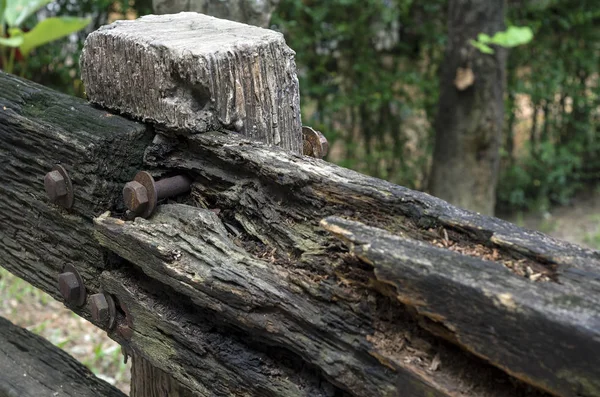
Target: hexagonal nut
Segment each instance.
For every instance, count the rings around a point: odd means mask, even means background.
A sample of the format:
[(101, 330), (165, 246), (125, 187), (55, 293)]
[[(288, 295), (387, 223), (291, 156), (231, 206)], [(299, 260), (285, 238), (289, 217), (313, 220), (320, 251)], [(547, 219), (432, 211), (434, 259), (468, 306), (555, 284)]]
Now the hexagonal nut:
[(51, 201), (55, 201), (64, 196), (67, 195), (67, 184), (64, 178), (59, 171), (55, 170), (46, 174), (44, 180), (44, 184), (46, 192)]
[(110, 315), (109, 308), (109, 304), (104, 294), (101, 293), (90, 296), (90, 311), (94, 322), (103, 327), (106, 327), (108, 324)]
[(126, 207), (131, 211), (135, 213), (139, 213), (144, 211), (148, 205), (149, 202), (148, 193), (145, 187), (140, 183), (136, 181), (131, 181), (126, 184), (123, 190), (123, 197)]
[(69, 272), (59, 274), (59, 289), (61, 294), (67, 303), (74, 303), (79, 300), (82, 289), (78, 279), (74, 273)]

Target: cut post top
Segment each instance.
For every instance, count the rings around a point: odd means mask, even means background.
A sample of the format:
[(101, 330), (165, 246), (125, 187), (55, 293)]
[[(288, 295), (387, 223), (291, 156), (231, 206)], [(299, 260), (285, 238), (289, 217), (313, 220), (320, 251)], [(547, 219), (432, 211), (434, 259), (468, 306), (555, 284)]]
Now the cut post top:
[(250, 138), (276, 145), (297, 153), (302, 153), (302, 140), (298, 81), (293, 51), (287, 46), (282, 34), (270, 30), (190, 12), (169, 15), (149, 15), (133, 21), (118, 21), (88, 35), (81, 58), (82, 77), (88, 98), (91, 102), (156, 124), (166, 129), (196, 133), (222, 129), (232, 130)]

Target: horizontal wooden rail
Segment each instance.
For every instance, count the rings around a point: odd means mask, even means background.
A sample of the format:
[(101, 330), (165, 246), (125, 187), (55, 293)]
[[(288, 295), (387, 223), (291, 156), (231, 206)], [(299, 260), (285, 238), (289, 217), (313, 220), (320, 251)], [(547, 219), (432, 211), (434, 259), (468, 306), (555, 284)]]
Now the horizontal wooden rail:
[(92, 372), (72, 357), (43, 338), (13, 324), (0, 316), (0, 396), (9, 397), (71, 396), (82, 397), (126, 397), (119, 390), (94, 376)]

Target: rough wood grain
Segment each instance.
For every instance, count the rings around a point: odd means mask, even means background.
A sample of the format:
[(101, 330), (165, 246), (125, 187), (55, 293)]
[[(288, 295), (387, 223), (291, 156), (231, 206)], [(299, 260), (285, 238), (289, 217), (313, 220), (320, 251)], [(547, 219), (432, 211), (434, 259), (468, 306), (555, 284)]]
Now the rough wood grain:
[[(482, 281), (480, 288), (492, 294), (492, 298), (481, 297), (479, 312), (496, 314), (511, 321), (493, 325), (496, 333), (489, 334), (487, 322), (478, 323), (461, 316), (461, 300), (452, 300), (457, 313), (446, 313), (442, 320), (451, 327), (442, 329), (449, 339), (527, 381), (562, 395), (595, 395), (597, 386), (593, 367), (579, 374), (580, 362), (575, 351), (593, 354), (598, 351), (597, 333), (599, 277), (599, 253), (556, 240), (539, 233), (525, 230), (506, 222), (458, 209), (436, 198), (319, 161), (292, 155), (229, 135), (217, 133), (190, 137), (184, 146), (149, 148), (145, 161), (158, 166), (185, 169), (199, 175), (194, 190), (196, 204), (217, 208), (225, 223), (258, 240), (267, 252), (273, 249), (293, 258), (294, 266), (332, 275), (339, 260), (331, 249), (332, 243), (318, 231), (319, 219), (331, 215), (340, 215), (386, 229), (390, 232), (422, 241), (433, 249), (436, 239), (441, 240), (445, 229), (464, 256), (446, 249), (448, 272), (456, 262), (456, 273), (465, 268), (460, 263), (484, 263), (464, 276), (466, 280)], [(535, 273), (524, 273), (525, 278), (512, 276), (504, 267), (522, 263), (555, 281), (534, 284), (529, 278)], [(545, 358), (563, 371), (555, 373), (543, 369), (544, 364), (529, 363), (530, 357)], [(499, 297), (511, 296), (524, 311), (512, 313), (510, 305), (499, 304)], [(420, 295), (407, 293), (403, 302), (412, 308), (421, 305)], [(535, 332), (530, 338), (521, 336), (525, 329), (535, 330), (544, 323), (544, 331)], [(490, 252), (489, 257), (497, 259), (483, 262), (478, 259), (482, 250)], [(497, 287), (490, 289), (485, 282), (499, 278)], [(454, 278), (455, 288), (460, 288), (462, 280)], [(494, 338), (503, 339), (505, 343), (493, 343)], [(563, 341), (572, 339), (577, 347)], [(422, 282), (426, 282), (426, 274), (421, 274)], [(453, 321), (463, 326), (457, 330)], [(515, 319), (523, 319), (521, 326)]]
[(329, 217), (321, 222), (323, 227), (346, 242), (357, 256), (373, 267), (378, 281), (396, 286), (397, 299), (414, 307), (418, 312), (445, 327), (457, 343), (501, 367), (518, 378), (560, 395), (569, 396), (600, 396), (600, 368), (596, 365), (600, 351), (600, 295), (582, 295), (581, 288), (573, 284), (535, 283), (515, 275), (486, 261), (462, 255), (405, 237), (395, 236), (384, 230), (336, 217)]
[(48, 396), (65, 397), (69, 396), (84, 397), (126, 397), (120, 391), (107, 383), (95, 377), (92, 372), (72, 357), (43, 338), (12, 324), (0, 316), (0, 397), (33, 397)]
[[(216, 315), (196, 306), (189, 298), (178, 293), (173, 289), (150, 278), (127, 262), (116, 264), (113, 269), (103, 271), (99, 278), (104, 288), (116, 298), (121, 309), (116, 330), (108, 334), (123, 345), (127, 353), (135, 355), (134, 360), (141, 358), (149, 365), (167, 374), (180, 383), (179, 390), (188, 390), (195, 395), (203, 396), (328, 397), (345, 397), (343, 393), (322, 377), (318, 370), (306, 366), (292, 354), (266, 348), (250, 336), (241, 334), (239, 329), (228, 326)], [(130, 326), (133, 331), (131, 337), (124, 338), (119, 331), (120, 326)], [(152, 390), (164, 383), (163, 377), (155, 383), (147, 378)]]
[[(65, 262), (73, 263), (82, 275), (89, 293), (105, 290), (114, 294), (118, 302), (122, 302), (136, 320), (136, 336), (129, 342), (117, 329), (108, 335), (142, 357), (151, 357), (154, 365), (175, 376), (194, 393), (201, 396), (230, 395), (244, 389), (258, 396), (333, 397), (336, 389), (315, 374), (288, 367), (256, 349), (230, 337), (231, 331), (215, 330), (209, 319), (199, 315), (188, 300), (179, 300), (165, 290), (160, 299), (141, 288), (143, 277), (116, 277), (113, 268), (122, 265), (98, 245), (93, 235), (92, 218), (108, 209), (122, 212), (122, 187), (142, 166), (143, 150), (152, 138), (145, 126), (95, 108), (81, 100), (0, 72), (0, 265), (61, 301), (56, 280)], [(44, 174), (56, 163), (62, 163), (72, 176), (75, 191), (75, 205), (68, 211), (49, 203), (43, 187)], [(89, 321), (90, 311), (85, 307), (71, 309)], [(121, 309), (118, 313), (118, 324), (127, 325), (126, 320)], [(162, 290), (155, 282), (147, 287), (150, 291)], [(236, 365), (244, 365), (244, 376), (239, 376)]]
[[(92, 218), (109, 209), (123, 210), (121, 189), (142, 165), (143, 150), (152, 138), (144, 125), (121, 118), (91, 106), (83, 100), (65, 95), (25, 80), (0, 72), (0, 198), (0, 249), (3, 267), (57, 297), (57, 278), (65, 263), (73, 263), (82, 269), (83, 277), (93, 285), (94, 275), (93, 269), (104, 267), (104, 253), (92, 237)], [(70, 174), (74, 189), (74, 206), (68, 211), (50, 203), (44, 188), (44, 176), (57, 163), (62, 164)]]
[(149, 361), (138, 355), (133, 355), (132, 360), (131, 379), (132, 379), (130, 397), (162, 397), (166, 396), (173, 397), (194, 397), (195, 394), (182, 386), (178, 381), (165, 372), (152, 365)]
[(234, 130), (247, 137), (282, 147), (296, 153), (301, 153), (302, 145), (298, 82), (293, 51), (286, 45), (282, 34), (273, 31), (194, 13), (181, 13), (176, 15), (146, 16), (134, 21), (118, 21), (102, 28), (88, 36), (81, 58), (82, 77), (88, 98), (95, 103), (174, 130), (200, 132), (224, 128)]
[[(345, 280), (297, 269), (292, 262), (286, 266), (274, 260), (258, 260), (235, 244), (214, 212), (189, 206), (165, 204), (150, 220), (138, 219), (132, 223), (105, 216), (96, 219), (97, 237), (101, 244), (136, 265), (149, 277), (189, 298), (196, 307), (263, 344), (288, 350), (322, 371), (333, 384), (355, 396), (396, 396), (402, 393), (417, 396), (470, 396), (475, 391), (478, 396), (508, 396), (527, 395), (524, 388), (509, 386), (503, 374), (469, 359), (445, 346), (436, 346), (437, 355), (428, 350), (436, 341), (426, 342), (428, 336), (420, 332), (416, 323), (402, 307), (356, 280)], [(455, 367), (449, 365), (442, 370), (435, 367), (436, 355), (450, 361), (452, 356), (460, 364)], [(461, 375), (463, 371), (473, 373), (473, 377)], [(244, 374), (244, 368), (237, 368), (240, 374)]]

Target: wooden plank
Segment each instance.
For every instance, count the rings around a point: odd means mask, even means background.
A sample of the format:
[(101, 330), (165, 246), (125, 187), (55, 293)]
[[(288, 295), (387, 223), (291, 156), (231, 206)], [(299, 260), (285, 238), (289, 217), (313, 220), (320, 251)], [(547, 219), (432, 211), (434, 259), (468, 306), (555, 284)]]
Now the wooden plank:
[[(28, 81), (0, 72), (0, 198), (0, 249), (3, 267), (59, 299), (57, 279), (65, 263), (75, 263), (93, 291), (96, 277), (96, 270), (105, 266), (105, 253), (94, 240), (92, 218), (111, 208), (120, 213), (124, 208), (121, 191), (124, 183), (130, 179), (142, 165), (143, 151), (152, 138), (145, 126), (93, 107), (81, 99), (62, 94)], [(56, 164), (61, 164), (68, 172), (73, 183), (74, 203), (72, 209), (66, 210), (50, 202), (44, 189), (44, 176)]]
[(93, 102), (147, 121), (152, 121), (163, 128), (196, 133), (225, 128), (236, 131), (245, 136), (282, 147), (297, 153), (302, 153), (302, 142), (299, 100), (299, 88), (293, 51), (286, 45), (282, 33), (195, 13), (188, 12), (172, 15), (146, 16), (134, 21), (118, 21), (89, 34), (81, 57), (82, 75), (88, 98)]
[[(102, 245), (135, 264), (149, 277), (179, 294), (189, 297), (199, 312), (208, 313), (220, 323), (239, 330), (260, 343), (292, 352), (323, 372), (337, 386), (354, 396), (395, 396), (401, 393), (417, 396), (468, 396), (475, 389), (480, 396), (542, 395), (535, 392), (526, 393), (524, 387), (511, 385), (504, 374), (445, 346), (429, 350), (421, 346), (435, 346), (437, 342), (419, 330), (415, 320), (397, 302), (369, 289), (359, 281), (370, 277), (360, 269), (353, 269), (358, 275), (336, 278), (325, 274), (300, 268), (293, 262), (281, 262), (279, 258), (257, 259), (235, 244), (214, 212), (189, 206), (164, 204), (150, 220), (127, 222), (104, 215), (96, 219), (97, 236)], [(436, 369), (438, 357), (454, 361), (454, 365)], [(238, 375), (244, 375), (245, 366), (237, 367)], [(461, 375), (470, 372), (478, 375), (472, 377)], [(138, 332), (134, 325), (134, 341)]]
[[(213, 133), (189, 137), (184, 144), (160, 145), (147, 150), (146, 161), (151, 165), (189, 170), (198, 176), (193, 193), (197, 205), (209, 205), (219, 210), (222, 220), (265, 245), (264, 251), (274, 249), (297, 260), (296, 266), (303, 269), (318, 269), (325, 274), (334, 275), (341, 260), (333, 248), (334, 244), (319, 232), (318, 220), (331, 215), (339, 215), (421, 241), (431, 246), (440, 245), (446, 232), (449, 237), (447, 254), (464, 253), (453, 258), (485, 257), (488, 264), (474, 280), (502, 277), (508, 281), (503, 292), (518, 297), (523, 295), (522, 290), (537, 291), (548, 299), (560, 301), (539, 313), (545, 322), (555, 323), (557, 331), (565, 327), (582, 332), (580, 343), (589, 335), (591, 344), (597, 336), (590, 327), (599, 316), (596, 298), (600, 289), (598, 278), (600, 266), (599, 253), (554, 239), (537, 232), (528, 231), (506, 222), (459, 209), (431, 196), (359, 174), (318, 160), (299, 157), (227, 134)], [(526, 381), (563, 395), (594, 395), (593, 368), (584, 377), (561, 373), (539, 372), (535, 365), (511, 371)], [(478, 349), (471, 349), (511, 373), (498, 355), (511, 354), (524, 362), (529, 359), (524, 352), (535, 348), (539, 357), (548, 354), (547, 345), (558, 349), (556, 356), (570, 359), (565, 368), (580, 368), (576, 356), (569, 353), (570, 345), (563, 343), (555, 346), (556, 335), (538, 333), (539, 341), (530, 347), (516, 350), (507, 344), (500, 346), (505, 352), (482, 352)], [(499, 327), (503, 331), (499, 336), (520, 347), (521, 328)], [(468, 343), (450, 331), (446, 337), (468, 348)], [(532, 279), (548, 281), (538, 284), (531, 290)], [(505, 269), (509, 269), (523, 277), (512, 277)], [(558, 316), (555, 310), (563, 310), (570, 315)], [(408, 306), (415, 306), (419, 301), (404, 301)], [(545, 308), (545, 301), (530, 304)], [(534, 342), (524, 337), (522, 343)], [(490, 344), (486, 348), (495, 348), (498, 344)], [(568, 318), (570, 322), (565, 325), (560, 323)], [(495, 304), (496, 300), (490, 299), (487, 304)]]
[(13, 324), (0, 316), (0, 396), (7, 397), (28, 397), (51, 396), (64, 397), (68, 396), (87, 397), (126, 397), (118, 389), (95, 377), (93, 373), (75, 359), (43, 338)]
[(253, 341), (252, 336), (241, 335), (240, 330), (224, 324), (219, 317), (199, 307), (187, 297), (177, 293), (169, 286), (158, 283), (124, 260), (113, 269), (104, 271), (99, 277), (102, 284), (118, 301), (130, 320), (120, 319), (122, 324), (131, 324), (131, 337), (124, 338), (118, 330), (108, 335), (117, 340), (136, 359), (140, 358), (148, 364), (174, 378), (182, 388), (200, 396), (333, 397), (340, 391), (320, 375), (318, 371), (307, 367), (292, 354), (271, 349)]
[(397, 300), (415, 307), (417, 312), (448, 329), (440, 335), (449, 335), (460, 345), (500, 367), (514, 376), (556, 394), (567, 396), (600, 396), (600, 368), (596, 365), (600, 351), (600, 295), (588, 295), (576, 284), (534, 283), (478, 258), (469, 257), (405, 237), (395, 236), (384, 230), (336, 217), (330, 217), (321, 222), (323, 227), (346, 242), (354, 254), (373, 267), (378, 281), (396, 286)]
[[(217, 331), (190, 306), (189, 300), (176, 300), (166, 292), (158, 298), (153, 293), (161, 289), (156, 283), (146, 286), (150, 292), (142, 290), (143, 277), (119, 277), (108, 270), (122, 266), (117, 259), (99, 246), (93, 235), (93, 217), (108, 209), (121, 214), (124, 207), (121, 199), (123, 186), (142, 166), (142, 156), (145, 148), (152, 138), (145, 126), (96, 108), (77, 98), (70, 97), (28, 81), (0, 72), (0, 215), (0, 265), (61, 301), (57, 279), (65, 262), (73, 263), (83, 277), (89, 295), (102, 290), (110, 291), (136, 320), (137, 337), (130, 341), (117, 328), (109, 333), (110, 337), (141, 357), (152, 357), (152, 363), (164, 371), (185, 381), (185, 386), (197, 395), (231, 395), (243, 390), (266, 396), (309, 396), (328, 397), (335, 388), (314, 374), (276, 361), (255, 348), (230, 338), (231, 330)], [(68, 170), (73, 180), (75, 199), (73, 208), (66, 210), (48, 202), (43, 184), (44, 174), (59, 161)], [(245, 359), (246, 377), (238, 377), (234, 368), (241, 358)], [(92, 321), (88, 307), (70, 308), (81, 316)], [(128, 323), (120, 309), (116, 320), (121, 326)]]

